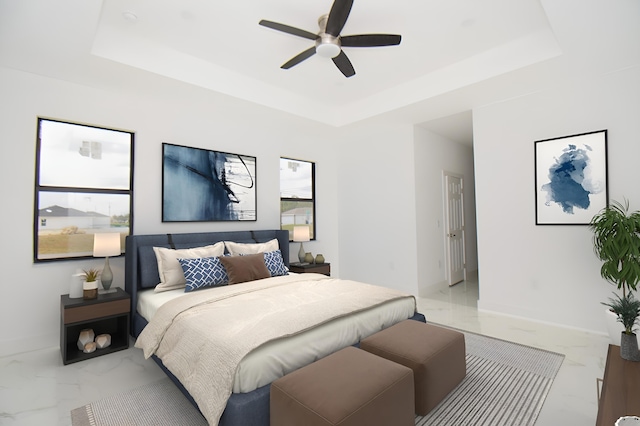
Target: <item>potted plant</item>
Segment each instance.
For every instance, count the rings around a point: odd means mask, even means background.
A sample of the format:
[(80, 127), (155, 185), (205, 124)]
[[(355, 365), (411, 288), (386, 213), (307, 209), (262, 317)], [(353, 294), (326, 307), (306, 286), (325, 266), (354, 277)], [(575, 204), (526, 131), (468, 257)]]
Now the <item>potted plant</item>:
[(610, 298), (608, 303), (602, 302), (603, 305), (607, 306), (617, 315), (617, 319), (624, 327), (624, 331), (621, 332), (621, 347), (620, 352), (622, 358), (633, 361), (640, 361), (640, 356), (638, 352), (638, 347), (637, 338), (633, 329), (637, 321), (640, 314), (640, 300), (636, 299), (631, 292), (622, 297), (614, 293), (616, 298)]
[[(622, 290), (622, 297), (624, 298), (635, 289), (640, 281), (640, 212), (636, 211), (629, 214), (629, 203), (626, 199), (624, 204), (613, 201), (592, 218), (589, 227), (593, 234), (594, 250), (597, 256), (603, 263), (600, 271), (602, 278), (616, 285), (618, 290)], [(613, 342), (619, 344), (619, 331), (612, 331), (610, 327), (610, 335)], [(611, 314), (613, 329), (615, 330), (615, 316)]]
[(98, 290), (98, 285), (97, 280), (99, 276), (99, 270), (92, 268), (87, 270), (83, 270), (83, 276), (84, 280), (83, 287), (83, 299), (92, 299), (97, 298)]

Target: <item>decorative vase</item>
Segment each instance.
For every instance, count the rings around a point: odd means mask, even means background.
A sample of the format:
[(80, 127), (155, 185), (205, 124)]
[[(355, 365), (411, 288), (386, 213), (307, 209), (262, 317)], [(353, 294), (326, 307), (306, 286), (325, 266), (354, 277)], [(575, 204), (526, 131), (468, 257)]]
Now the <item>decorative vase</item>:
[(98, 294), (98, 285), (97, 281), (93, 281), (87, 282), (86, 280), (83, 284), (83, 299), (88, 300), (97, 298)]
[(315, 259), (315, 263), (318, 264), (323, 264), (325, 261), (325, 259), (323, 255), (322, 254), (318, 254)]
[(631, 361), (640, 361), (640, 356), (638, 348), (637, 336), (634, 333), (630, 334), (623, 332), (621, 334), (621, 345), (620, 354), (623, 359)]
[(314, 260), (313, 256), (311, 252), (307, 252), (305, 255), (304, 261), (307, 263), (313, 263), (314, 261)]

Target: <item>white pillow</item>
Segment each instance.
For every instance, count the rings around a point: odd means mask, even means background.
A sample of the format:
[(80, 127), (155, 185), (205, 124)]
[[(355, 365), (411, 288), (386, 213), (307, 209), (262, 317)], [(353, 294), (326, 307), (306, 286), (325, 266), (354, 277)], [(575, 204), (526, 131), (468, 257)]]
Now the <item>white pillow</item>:
[(182, 268), (178, 260), (180, 258), (187, 259), (222, 256), (224, 253), (224, 242), (219, 242), (213, 245), (184, 249), (171, 249), (159, 247), (153, 247), (157, 259), (160, 282), (155, 288), (156, 292), (165, 291), (185, 287), (186, 281)]
[(228, 241), (224, 242), (228, 251), (232, 255), (249, 254), (253, 254), (269, 252), (275, 251), (279, 249), (278, 239), (274, 239), (264, 243), (239, 243)]

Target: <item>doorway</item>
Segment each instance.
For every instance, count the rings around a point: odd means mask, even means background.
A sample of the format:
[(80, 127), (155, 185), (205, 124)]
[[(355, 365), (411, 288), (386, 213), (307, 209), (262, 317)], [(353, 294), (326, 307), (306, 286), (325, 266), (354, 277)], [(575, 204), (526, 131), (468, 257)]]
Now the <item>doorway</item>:
[(465, 246), (464, 195), (463, 197), (464, 181), (464, 176), (459, 174), (443, 171), (444, 190), (445, 200), (444, 206), (445, 210), (444, 214), (445, 218), (445, 260), (448, 286), (452, 286), (466, 279)]

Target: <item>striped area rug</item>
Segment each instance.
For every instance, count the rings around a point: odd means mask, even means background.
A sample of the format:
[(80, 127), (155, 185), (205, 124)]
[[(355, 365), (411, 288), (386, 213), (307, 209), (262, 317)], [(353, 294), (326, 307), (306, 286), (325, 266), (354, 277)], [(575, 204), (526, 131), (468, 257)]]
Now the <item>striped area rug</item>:
[[(484, 336), (464, 331), (467, 351), (467, 374), (463, 382), (428, 415), (416, 417), (416, 426), (502, 426), (528, 426), (534, 424), (554, 379), (564, 359), (563, 355)], [(168, 378), (151, 384), (71, 410), (72, 426), (102, 426), (125, 425), (151, 426), (206, 425), (206, 421)]]
[(534, 425), (555, 377), (564, 359), (564, 355), (464, 331), (465, 336), (467, 368), (466, 378), (433, 410), (427, 416), (416, 416), (416, 426), (455, 425), (498, 426), (527, 426)]

